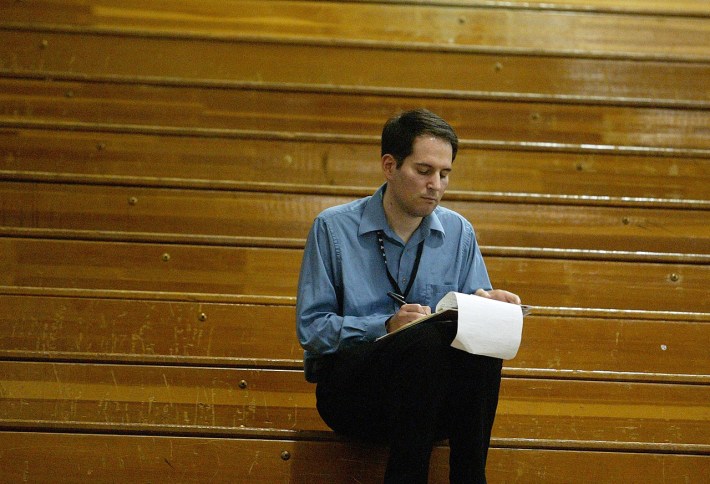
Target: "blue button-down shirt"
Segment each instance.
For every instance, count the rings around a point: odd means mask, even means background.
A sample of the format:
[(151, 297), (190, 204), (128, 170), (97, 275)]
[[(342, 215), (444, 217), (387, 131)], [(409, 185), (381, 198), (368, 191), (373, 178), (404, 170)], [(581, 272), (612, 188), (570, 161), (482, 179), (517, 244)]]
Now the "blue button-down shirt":
[(440, 206), (425, 218), (406, 244), (387, 224), (381, 199), (387, 185), (383, 185), (373, 196), (327, 209), (316, 218), (307, 240), (299, 280), (297, 306), (297, 333), (304, 350), (305, 373), (308, 381), (317, 381), (315, 360), (320, 356), (333, 353), (346, 346), (374, 340), (385, 333), (385, 321), (400, 308), (386, 293), (394, 290), (387, 275), (377, 236), (378, 230), (383, 232), (388, 268), (402, 290), (408, 285), (419, 243), (423, 241), (424, 247), (418, 270), (406, 302), (430, 306), (433, 310), (440, 299), (450, 291), (472, 293), (479, 288), (489, 290), (491, 285), (471, 224), (457, 213)]

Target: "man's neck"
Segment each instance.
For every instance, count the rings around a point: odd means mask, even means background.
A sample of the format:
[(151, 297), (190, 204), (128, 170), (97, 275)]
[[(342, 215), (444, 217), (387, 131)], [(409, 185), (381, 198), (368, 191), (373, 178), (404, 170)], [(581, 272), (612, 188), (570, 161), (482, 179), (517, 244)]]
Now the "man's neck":
[(383, 198), (383, 209), (388, 223), (393, 230), (402, 240), (406, 244), (407, 242), (422, 222), (423, 218), (419, 217), (413, 217), (401, 211), (391, 199), (387, 196), (387, 192), (385, 192)]

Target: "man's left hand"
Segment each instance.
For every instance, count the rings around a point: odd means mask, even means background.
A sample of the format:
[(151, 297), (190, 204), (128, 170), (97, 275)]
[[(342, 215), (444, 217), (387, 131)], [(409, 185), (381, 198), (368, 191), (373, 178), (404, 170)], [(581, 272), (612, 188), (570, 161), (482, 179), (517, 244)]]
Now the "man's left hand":
[(519, 296), (511, 292), (505, 290), (497, 289), (493, 289), (488, 291), (481, 289), (477, 289), (475, 295), (509, 303), (516, 304), (521, 304), (521, 300)]

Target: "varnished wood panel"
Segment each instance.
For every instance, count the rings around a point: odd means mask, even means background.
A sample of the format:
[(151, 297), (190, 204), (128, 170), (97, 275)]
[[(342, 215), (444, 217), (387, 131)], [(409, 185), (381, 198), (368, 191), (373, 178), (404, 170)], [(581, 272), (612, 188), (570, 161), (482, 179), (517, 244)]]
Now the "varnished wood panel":
[(4, 285), (138, 290), (148, 291), (214, 293), (295, 296), (296, 287), (302, 251), (294, 249), (271, 249), (240, 247), (208, 247), (163, 244), (101, 243), (68, 240), (12, 239), (3, 237), (0, 241), (0, 266), (5, 274), (0, 276)]
[(384, 120), (403, 109), (427, 107), (449, 121), (462, 139), (476, 139), (494, 141), (538, 142), (579, 145), (637, 146), (709, 150), (710, 139), (705, 132), (709, 117), (707, 111), (700, 109), (675, 109), (655, 107), (600, 106), (508, 101), (444, 99), (433, 97), (418, 98), (342, 93), (175, 87), (0, 78), (0, 121), (80, 122), (93, 126), (129, 126), (149, 132), (154, 126), (200, 129), (204, 135), (216, 130), (235, 130), (379, 136)]
[(515, 378), (503, 378), (493, 435), (502, 438), (532, 438), (615, 442), (678, 443), (707, 445), (710, 441), (703, 434), (708, 432), (710, 424), (710, 412), (706, 403), (710, 393), (710, 386), (674, 384), (568, 381)]
[[(185, 34), (219, 36), (224, 37), (249, 36), (321, 42), (341, 39), (353, 42), (382, 44), (395, 42), (424, 47), (451, 48), (493, 48), (528, 51), (564, 52), (570, 54), (673, 56), (694, 59), (707, 57), (707, 47), (710, 43), (710, 28), (704, 18), (647, 15), (605, 14), (583, 11), (574, 13), (540, 9), (471, 8), (430, 4), (401, 4), (394, 2), (237, 1), (226, 4), (215, 0), (202, 3), (198, 6), (191, 2), (152, 2), (148, 6), (139, 0), (125, 1), (61, 2), (55, 1), (9, 4), (3, 13), (6, 22), (51, 26), (59, 25), (90, 27), (100, 29), (161, 33), (179, 31)], [(396, 29), (391, 22), (393, 18), (398, 19)]]
[(22, 295), (1, 295), (0, 300), (0, 354), (8, 358), (48, 358), (107, 361), (164, 361), (188, 364), (275, 366), (301, 368), (303, 352), (296, 338), (295, 325), (295, 311), (293, 305), (243, 304), (116, 299), (93, 299), (62, 297), (37, 297)]
[[(83, 298), (62, 296), (1, 295), (0, 300), (0, 357), (8, 359), (72, 359), (78, 361), (163, 362), (228, 366), (233, 365), (264, 367), (302, 368), (302, 352), (295, 335), (295, 310), (293, 306), (147, 300)], [(516, 358), (505, 362), (506, 374), (523, 373), (527, 370), (536, 370), (562, 378), (593, 377), (607, 378), (666, 381), (693, 381), (710, 376), (710, 361), (707, 357), (707, 349), (710, 345), (710, 318), (691, 315), (652, 314), (580, 315), (573, 312), (551, 313), (541, 309), (526, 317), (521, 346)]]
[(551, 484), (587, 484), (591, 482), (623, 483), (637, 482), (665, 484), (686, 479), (690, 482), (702, 482), (710, 471), (710, 457), (706, 455), (688, 455), (652, 453), (575, 451), (516, 449), (507, 449), (492, 448), (487, 463), (487, 476), (489, 481), (504, 484), (510, 483)]
[[(594, 372), (598, 372), (599, 378), (611, 378), (668, 381), (680, 380), (710, 382), (710, 362), (706, 355), (710, 342), (710, 319), (704, 317), (691, 321), (670, 318), (666, 319), (659, 315), (652, 319), (653, 315), (620, 314), (610, 317), (575, 316), (562, 314), (552, 315), (540, 310), (541, 315), (533, 313), (525, 318), (521, 346), (515, 358), (505, 363), (507, 369), (539, 369), (564, 370), (551, 372), (561, 379), (566, 370), (570, 370), (568, 377), (594, 378)], [(696, 381), (689, 375), (702, 375)]]
[[(47, 433), (1, 432), (0, 439), (0, 477), (7, 482), (26, 480), (39, 483), (76, 482), (89, 478), (96, 481), (203, 482), (214, 480), (222, 482), (336, 484), (356, 481), (365, 484), (381, 483), (387, 456), (382, 447), (339, 441), (303, 441), (288, 439), (185, 438), (181, 437)], [(669, 455), (661, 453), (632, 453), (502, 448), (494, 445), (488, 456), (487, 474), (489, 481), (503, 484), (523, 482), (534, 484), (587, 484), (591, 482), (642, 482), (650, 484), (662, 484), (686, 479), (690, 482), (702, 482), (710, 469), (710, 457), (703, 455)], [(430, 483), (448, 483), (448, 447), (438, 445), (434, 450), (430, 470)], [(283, 451), (288, 452), (289, 460), (281, 458)]]
[[(379, 482), (384, 464), (383, 449), (344, 442), (326, 431), (308, 436), (297, 429), (326, 429), (314, 410), (313, 387), (303, 382), (292, 305), (303, 237), (313, 215), (323, 207), (369, 193), (379, 184), (377, 140), (384, 119), (400, 109), (425, 105), (452, 121), (463, 140), (448, 204), (468, 216), (478, 228), (494, 285), (518, 291), (529, 304), (659, 310), (663, 312), (545, 309), (528, 317), (519, 357), (507, 363), (489, 468), (490, 482), (702, 482), (709, 473), (708, 299), (707, 224), (709, 139), (707, 110), (710, 31), (706, 2), (567, 0), (557, 4), (465, 0), (412, 2), (190, 1), (41, 0), (0, 6), (0, 184), (3, 231), (0, 238), (0, 380), (0, 428), (27, 431), (0, 433), (0, 480), (48, 481), (113, 480), (263, 482)], [(432, 482), (446, 482), (446, 447), (435, 449)], [(260, 225), (243, 216), (266, 209), (275, 215)], [(624, 253), (537, 250), (545, 248), (615, 249)], [(159, 436), (85, 434), (93, 432), (163, 433)], [(71, 288), (107, 297), (70, 298)], [(282, 303), (226, 303), (251, 298)], [(695, 251), (695, 259), (671, 255)]]
[[(315, 217), (326, 208), (351, 201), (356, 197), (316, 196), (309, 194), (275, 194), (210, 190), (160, 189), (8, 182), (0, 184), (0, 202), (3, 208), (0, 225), (7, 227), (92, 231), (112, 231), (114, 240), (123, 240), (127, 234), (149, 234), (169, 242), (176, 236), (243, 237), (304, 240)], [(442, 205), (460, 213), (474, 224), (480, 244), (484, 246), (537, 247), (596, 250), (710, 254), (710, 210), (675, 210), (546, 205), (530, 203), (504, 203), (445, 200)]]
[(594, 308), (609, 308), (707, 312), (710, 307), (710, 295), (707, 291), (710, 268), (707, 264), (695, 266), (680, 264), (663, 264), (632, 262), (615, 263), (611, 262), (579, 261), (559, 259), (542, 260), (508, 257), (486, 257), (487, 264), (494, 286), (502, 288), (509, 287), (534, 305)]
[[(58, 363), (0, 362), (3, 398), (0, 402), (0, 425), (11, 426), (16, 421), (24, 425), (72, 427), (75, 423), (81, 428), (100, 428), (137, 431), (174, 431), (184, 427), (206, 427), (214, 430), (244, 427), (292, 430), (328, 430), (315, 409), (314, 385), (305, 382), (302, 371), (117, 365)], [(515, 378), (504, 378), (493, 433), (495, 438), (561, 440), (590, 441), (602, 447), (613, 447), (618, 443), (647, 443), (658, 446), (690, 445), (699, 450), (710, 451), (710, 412), (706, 406), (710, 395), (710, 385), (698, 385)]]
[(506, 1), (464, 0), (432, 0), (432, 3), (445, 3), (470, 6), (490, 4), (497, 5), (508, 8), (547, 8), (555, 10), (578, 9), (585, 11), (615, 11), (636, 14), (646, 13), (657, 14), (664, 13), (682, 15), (698, 15), (706, 17), (710, 15), (710, 10), (705, 0), (679, 0), (671, 2), (664, 0), (625, 0), (622, 4), (616, 0), (563, 0), (552, 4), (541, 1), (516, 0)]
[[(284, 191), (299, 188), (316, 192), (327, 186), (369, 195), (384, 181), (379, 161), (379, 147), (375, 138), (362, 142), (332, 139), (321, 142), (294, 139), (212, 138), (128, 134), (106, 132), (62, 131), (0, 128), (0, 176), (9, 180), (21, 178), (78, 181), (104, 184), (203, 187)], [(691, 158), (650, 153), (646, 156), (587, 152), (528, 151), (505, 149), (481, 149), (464, 142), (460, 147), (448, 191), (476, 192), (479, 197), (505, 193), (540, 194), (541, 202), (557, 195), (566, 195), (565, 203), (610, 204), (638, 204), (659, 198), (661, 202), (710, 199), (710, 158)], [(571, 196), (584, 196), (585, 200), (576, 200)]]
[[(120, 243), (42, 239), (0, 238), (0, 285), (58, 288), (115, 289), (147, 291), (295, 296), (302, 251), (298, 249), (281, 249), (238, 247), (216, 247), (164, 244)], [(710, 273), (710, 266), (693, 264), (596, 261), (515, 257), (486, 256), (486, 263), (494, 286), (517, 292), (528, 305), (704, 312), (710, 310), (710, 296), (706, 291)]]
[[(445, 4), (463, 6), (484, 6), (506, 8), (537, 9), (547, 9), (559, 11), (571, 10), (570, 11), (580, 10), (588, 12), (624, 12), (632, 14), (651, 14), (686, 15), (690, 16), (697, 15), (706, 17), (710, 15), (710, 11), (705, 0), (679, 0), (672, 2), (665, 0), (626, 0), (621, 3), (616, 0), (564, 0), (553, 3), (538, 1), (516, 0), (507, 1), (465, 0), (430, 0), (426, 2), (435, 5)], [(387, 1), (404, 3), (408, 0), (384, 0)]]
[(305, 430), (328, 430), (315, 409), (315, 387), (305, 381), (302, 370), (254, 370), (168, 366), (143, 366), (117, 365), (1, 362), (3, 398), (0, 404), (0, 424), (12, 424), (13, 420), (34, 422), (39, 428), (54, 422), (71, 426), (71, 422), (98, 427), (103, 425), (137, 431), (163, 430), (204, 426), (218, 428), (237, 428), (242, 427)]
[[(710, 92), (703, 80), (710, 76), (710, 59), (705, 63), (663, 62), (565, 56), (518, 55), (502, 52), (463, 52), (427, 51), (416, 49), (374, 48), (349, 44), (333, 45), (295, 45), (289, 42), (233, 41), (97, 34), (86, 32), (39, 32), (12, 30), (3, 33), (3, 42), (0, 46), (0, 69), (6, 69), (8, 76), (16, 74), (69, 79), (110, 79), (151, 84), (156, 83), (238, 86), (252, 84), (275, 88), (297, 86), (301, 89), (342, 90), (419, 95), (466, 98), (505, 97), (509, 99), (556, 100), (566, 102), (698, 106), (710, 104)], [(195, 70), (193, 59), (200, 58), (200, 69)]]
[[(291, 439), (217, 438), (201, 438), (63, 434), (1, 432), (0, 440), (0, 478), (7, 482), (22, 481), (55, 483), (91, 480), (95, 482), (200, 482), (337, 484), (347, 482), (354, 478), (363, 483), (382, 482), (387, 454), (383, 447), (338, 441), (295, 441)], [(432, 477), (439, 482), (448, 482), (448, 449), (439, 447), (435, 452), (432, 464)], [(288, 452), (288, 459), (281, 458), (282, 452)]]

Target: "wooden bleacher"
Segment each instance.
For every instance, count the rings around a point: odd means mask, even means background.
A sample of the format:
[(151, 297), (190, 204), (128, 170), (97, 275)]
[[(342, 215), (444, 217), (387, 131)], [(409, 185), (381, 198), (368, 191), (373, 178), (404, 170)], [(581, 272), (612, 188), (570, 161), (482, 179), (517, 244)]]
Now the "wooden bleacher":
[[(705, 482), (710, 474), (710, 195), (710, 90), (710, 10), (703, 0), (655, 1), (565, 0), (561, 2), (406, 1), (234, 1), (40, 0), (0, 5), (0, 481), (61, 482), (380, 482), (386, 457), (385, 449), (341, 439), (326, 428), (315, 410), (314, 387), (303, 380), (301, 350), (295, 336), (295, 292), (302, 247), (313, 217), (324, 208), (372, 193), (380, 183), (378, 135), (386, 118), (404, 108), (426, 106), (451, 121), (462, 141), (445, 204), (473, 222), (494, 284), (517, 292), (539, 310), (527, 318), (519, 356), (506, 363), (488, 467), (490, 483)], [(432, 458), (431, 482), (447, 482), (448, 448), (441, 442)]]

